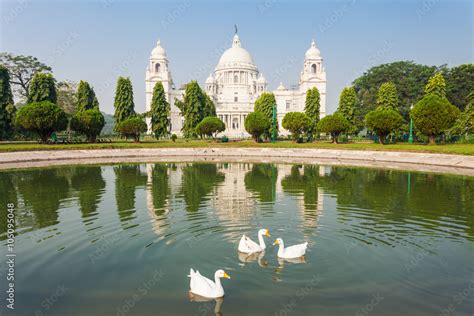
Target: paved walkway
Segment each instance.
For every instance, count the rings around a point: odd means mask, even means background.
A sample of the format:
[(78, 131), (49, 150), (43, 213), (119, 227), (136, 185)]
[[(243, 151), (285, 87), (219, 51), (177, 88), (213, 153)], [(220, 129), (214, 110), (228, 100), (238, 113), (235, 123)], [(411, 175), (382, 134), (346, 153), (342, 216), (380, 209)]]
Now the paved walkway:
[(101, 163), (169, 161), (177, 162), (182, 161), (262, 162), (283, 163), (304, 163), (334, 165), (348, 165), (395, 169), (450, 173), (474, 176), (474, 156), (421, 153), (376, 151), (317, 149), (254, 148), (141, 148), (139, 149), (116, 149), (82, 150), (32, 151), (4, 153), (0, 153), (0, 169), (40, 167), (55, 165)]

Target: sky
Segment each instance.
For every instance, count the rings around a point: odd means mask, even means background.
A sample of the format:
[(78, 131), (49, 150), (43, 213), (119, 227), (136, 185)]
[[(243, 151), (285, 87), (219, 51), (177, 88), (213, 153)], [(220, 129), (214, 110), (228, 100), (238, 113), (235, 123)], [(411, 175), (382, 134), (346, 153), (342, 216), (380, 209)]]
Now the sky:
[(327, 113), (336, 111), (341, 90), (371, 67), (380, 64), (403, 60), (411, 60), (419, 64), (453, 66), (473, 62), (474, 52), (473, 33), (474, 1), (423, 0), (373, 1), (354, 0), (336, 1), (261, 0), (253, 1), (194, 1), (188, 0), (168, 1), (90, 0), (86, 1), (0, 0), (0, 51), (21, 55), (32, 55), (51, 67), (56, 80), (87, 81), (95, 88), (102, 112), (112, 113), (116, 81), (119, 76), (130, 77), (134, 88), (136, 112), (145, 112), (145, 73), (150, 53), (159, 38), (166, 50), (173, 79), (177, 87), (194, 79), (202, 85), (217, 64), (220, 56), (231, 44), (235, 24), (237, 25), (242, 47), (248, 50), (259, 70), (269, 82), (269, 89), (274, 90), (281, 81), (287, 87), (297, 84), (305, 53), (313, 38), (321, 52), (327, 75)]

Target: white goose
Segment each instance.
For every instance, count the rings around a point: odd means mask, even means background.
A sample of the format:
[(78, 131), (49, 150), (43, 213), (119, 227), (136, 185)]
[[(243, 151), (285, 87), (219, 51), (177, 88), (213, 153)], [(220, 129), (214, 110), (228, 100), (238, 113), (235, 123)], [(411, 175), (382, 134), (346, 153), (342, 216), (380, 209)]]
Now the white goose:
[(248, 237), (245, 235), (243, 235), (239, 243), (238, 250), (239, 252), (246, 253), (251, 253), (260, 252), (264, 250), (265, 250), (266, 246), (263, 237), (264, 235), (269, 237), (270, 235), (268, 229), (260, 229), (258, 232), (258, 236), (259, 244), (258, 244), (253, 241)]
[(304, 256), (307, 248), (308, 242), (301, 244), (294, 245), (286, 248), (284, 247), (284, 243), (282, 239), (281, 238), (277, 238), (273, 244), (274, 245), (279, 245), (279, 248), (277, 256), (280, 258), (290, 259), (294, 258), (298, 258)]
[(225, 271), (221, 270), (216, 271), (214, 276), (215, 282), (201, 275), (198, 270), (194, 271), (191, 267), (189, 276), (190, 278), (190, 291), (195, 294), (208, 298), (218, 298), (224, 296), (224, 290), (221, 284), (220, 278), (225, 278), (230, 279), (230, 277)]

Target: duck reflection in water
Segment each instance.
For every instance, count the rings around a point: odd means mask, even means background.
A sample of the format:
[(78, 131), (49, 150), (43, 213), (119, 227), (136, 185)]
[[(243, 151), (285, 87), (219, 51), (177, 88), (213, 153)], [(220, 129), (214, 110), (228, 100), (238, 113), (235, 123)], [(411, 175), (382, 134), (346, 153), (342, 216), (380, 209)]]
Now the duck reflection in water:
[(248, 254), (250, 253), (245, 253), (238, 251), (239, 260), (245, 265), (245, 264), (256, 261), (260, 267), (265, 268), (268, 266), (268, 261), (264, 259), (265, 253), (265, 251), (254, 253)]
[(190, 291), (188, 293), (189, 300), (192, 302), (205, 303), (207, 304), (201, 304), (201, 306), (199, 306), (199, 312), (204, 315), (208, 313), (212, 308), (212, 301), (215, 301), (214, 312), (215, 315), (222, 316), (223, 314), (221, 311), (221, 307), (223, 303), (224, 299), (224, 297), (217, 298), (213, 299), (212, 298), (208, 298), (195, 294)]
[(279, 276), (282, 275), (284, 267), (285, 267), (285, 263), (296, 264), (306, 264), (306, 261), (305, 256), (300, 256), (302, 257), (287, 259), (289, 258), (281, 258), (277, 257), (278, 265), (279, 266), (275, 268), (275, 274), (272, 279), (274, 280), (272, 281), (279, 282), (283, 280)]

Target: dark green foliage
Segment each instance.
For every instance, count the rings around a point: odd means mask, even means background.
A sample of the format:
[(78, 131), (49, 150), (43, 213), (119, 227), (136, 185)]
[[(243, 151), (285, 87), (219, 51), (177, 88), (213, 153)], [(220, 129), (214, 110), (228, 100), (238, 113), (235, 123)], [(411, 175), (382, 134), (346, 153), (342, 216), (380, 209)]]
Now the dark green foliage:
[(398, 103), (399, 103), (398, 99), (396, 86), (392, 82), (388, 82), (381, 85), (377, 94), (377, 101), (376, 99), (377, 108), (391, 109), (396, 110), (398, 109)]
[(105, 125), (105, 121), (104, 117), (98, 108), (91, 108), (93, 109), (82, 110), (77, 112), (72, 118), (70, 124), (71, 129), (80, 133), (86, 135), (88, 142), (94, 143), (98, 135), (100, 135), (101, 131)]
[(178, 137), (177, 136), (176, 134), (172, 134), (171, 137), (171, 139), (174, 143), (176, 141)]
[(12, 134), (13, 130), (13, 126), (11, 112), (9, 108), (13, 107), (13, 96), (10, 84), (10, 76), (7, 68), (0, 64), (0, 141), (9, 138)]
[(334, 143), (338, 143), (338, 136), (342, 133), (346, 132), (350, 126), (348, 121), (339, 113), (336, 112), (335, 114), (326, 116), (320, 120), (317, 126), (319, 131), (321, 132), (330, 134)]
[(104, 178), (102, 176), (102, 171), (100, 166), (78, 166), (74, 168), (74, 173), (71, 177), (71, 187), (77, 192), (79, 204), (84, 224), (91, 224), (92, 221), (97, 213), (98, 207), (106, 185)]
[[(270, 125), (267, 130), (267, 131), (264, 132), (264, 138), (269, 139), (271, 135), (272, 129), (273, 106), (276, 106), (276, 102), (275, 97), (273, 93), (267, 92), (263, 92), (260, 96), (255, 102), (254, 108), (254, 112), (260, 112), (264, 114), (266, 118), (270, 121)], [(278, 123), (277, 125), (277, 132), (278, 130)]]
[(175, 105), (179, 108), (184, 119), (184, 123), (182, 129), (183, 135), (187, 138), (196, 136), (195, 131), (196, 126), (207, 116), (215, 115), (215, 108), (213, 105), (212, 101), (201, 89), (196, 81), (192, 81), (186, 85), (185, 93), (182, 101), (175, 99)]
[(56, 84), (55, 80), (51, 74), (47, 73), (36, 73), (33, 78), (29, 87), (29, 91), (28, 96), (27, 103), (40, 102), (44, 101), (48, 101), (52, 103), (56, 103), (57, 101)]
[(342, 91), (340, 96), (339, 103), (337, 111), (339, 113), (349, 122), (350, 126), (347, 131), (348, 134), (356, 134), (361, 128), (361, 127), (357, 119), (356, 113), (356, 109), (359, 103), (356, 91), (353, 87), (345, 87)]
[(92, 109), (98, 109), (99, 107), (99, 103), (93, 89), (89, 84), (88, 82), (84, 81), (81, 80), (78, 87), (75, 99), (76, 99), (76, 110), (79, 111), (87, 110)]
[(205, 135), (206, 136), (215, 138), (215, 137), (219, 133), (224, 131), (225, 129), (225, 124), (218, 118), (214, 116), (210, 116), (212, 117), (207, 117), (202, 120), (196, 127), (196, 134), (201, 136)]
[(76, 100), (77, 94), (78, 84), (74, 82), (70, 81), (62, 81), (57, 83), (57, 105), (64, 110), (67, 115), (70, 116), (77, 112), (77, 108), (77, 98)]
[(312, 123), (309, 117), (305, 113), (301, 112), (288, 112), (284, 117), (282, 121), (282, 126), (284, 128), (292, 133), (292, 136), (295, 141), (298, 141), (302, 134), (308, 131)]
[(37, 133), (40, 137), (41, 141), (45, 143), (53, 132), (63, 130), (67, 128), (68, 122), (65, 112), (56, 105), (48, 101), (39, 102), (31, 103), (21, 108), (16, 115), (16, 121), (19, 126), (27, 130)]
[(134, 104), (133, 95), (133, 87), (131, 82), (129, 78), (119, 77), (117, 83), (115, 95), (114, 104), (115, 111), (114, 116), (117, 129), (118, 123), (119, 123), (131, 117), (135, 116)]
[(145, 133), (147, 130), (147, 126), (143, 119), (139, 117), (130, 117), (121, 122), (116, 125), (116, 130), (124, 137), (129, 138), (129, 137), (133, 138), (135, 142), (139, 142), (140, 140), (140, 135), (141, 133)]
[(464, 64), (447, 70), (444, 74), (446, 81), (446, 93), (448, 100), (462, 111), (466, 106), (469, 102), (469, 94), (474, 88), (474, 64)]
[(436, 73), (435, 75), (431, 77), (425, 87), (425, 93), (426, 95), (431, 94), (435, 95), (441, 98), (446, 98), (446, 83), (444, 78), (442, 74), (440, 73)]
[(17, 96), (23, 100), (28, 99), (29, 91), (29, 87), (32, 79), (35, 74), (40, 72), (45, 73), (50, 73), (52, 68), (40, 62), (37, 58), (30, 56), (15, 55), (7, 53), (0, 53), (0, 64), (3, 64), (9, 71), (11, 78), (11, 84), (14, 85)]
[(378, 135), (380, 144), (383, 144), (386, 136), (395, 131), (401, 127), (403, 123), (403, 119), (401, 115), (395, 110), (391, 108), (380, 107), (375, 110), (370, 112), (366, 116), (366, 122), (367, 128), (374, 132)]
[(135, 218), (136, 206), (135, 208), (136, 190), (138, 188), (144, 188), (147, 182), (147, 175), (141, 172), (139, 164), (123, 164), (122, 165), (114, 166), (115, 180), (115, 188), (116, 206), (119, 218), (124, 227), (130, 227), (128, 223), (131, 219)]
[(443, 134), (454, 125), (460, 113), (459, 109), (454, 106), (446, 99), (433, 94), (428, 94), (413, 107), (412, 114), (413, 122), (416, 128), (423, 134), (429, 137), (430, 143), (434, 145), (436, 136)]
[(253, 164), (252, 170), (246, 173), (244, 178), (245, 188), (249, 191), (255, 193), (260, 202), (264, 203), (267, 202), (274, 202), (276, 194), (276, 187), (278, 176), (278, 169), (275, 165), (271, 164)]
[(474, 90), (472, 90), (468, 96), (469, 101), (466, 106), (465, 109), (461, 114), (453, 127), (450, 131), (451, 134), (458, 135), (474, 135)]
[(305, 110), (304, 108), (305, 113), (310, 120), (310, 125), (307, 131), (308, 137), (310, 140), (313, 139), (317, 132), (317, 124), (320, 119), (320, 94), (318, 89), (316, 87), (307, 90), (305, 102)]
[(169, 120), (170, 112), (170, 104), (167, 102), (163, 85), (161, 81), (156, 83), (154, 87), (153, 94), (151, 102), (151, 127), (152, 131), (157, 139), (168, 136), (170, 127), (170, 118)]
[(263, 113), (259, 112), (251, 112), (253, 113), (249, 113), (245, 119), (244, 125), (247, 132), (254, 138), (256, 142), (259, 142), (261, 134), (262, 135), (268, 131), (271, 125), (270, 121)]
[(151, 190), (152, 194), (153, 206), (155, 215), (160, 215), (165, 213), (167, 204), (169, 200), (171, 193), (168, 176), (168, 170), (169, 166), (165, 164), (154, 164), (152, 171)]

